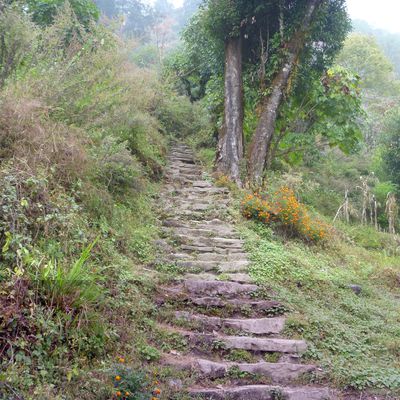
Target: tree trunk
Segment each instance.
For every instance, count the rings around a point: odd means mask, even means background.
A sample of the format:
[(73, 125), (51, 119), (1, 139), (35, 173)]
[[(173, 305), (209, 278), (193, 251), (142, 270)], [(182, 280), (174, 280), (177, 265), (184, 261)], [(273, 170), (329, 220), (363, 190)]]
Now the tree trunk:
[(242, 41), (240, 37), (238, 38), (232, 38), (228, 39), (225, 45), (225, 80), (224, 103), (224, 125), (220, 133), (217, 152), (216, 163), (217, 171), (227, 176), (241, 187), (240, 172), (240, 162), (242, 161), (244, 153), (243, 144), (243, 94), (242, 71)]
[(275, 78), (272, 83), (270, 95), (263, 100), (261, 109), (262, 109), (261, 115), (249, 149), (249, 166), (248, 175), (250, 182), (259, 184), (261, 179), (266, 160), (274, 133), (278, 110), (281, 104), (291, 76), (305, 43), (306, 35), (316, 9), (321, 4), (323, 0), (309, 0), (306, 8), (306, 12), (300, 27), (293, 35), (286, 46), (286, 58), (283, 66)]

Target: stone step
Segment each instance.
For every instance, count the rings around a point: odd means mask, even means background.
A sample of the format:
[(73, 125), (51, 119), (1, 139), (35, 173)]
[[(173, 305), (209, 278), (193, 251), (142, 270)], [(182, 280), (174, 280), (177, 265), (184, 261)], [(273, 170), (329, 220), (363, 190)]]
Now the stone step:
[(303, 375), (315, 371), (316, 367), (312, 365), (290, 363), (286, 362), (270, 363), (262, 361), (255, 363), (217, 362), (204, 359), (185, 357), (168, 357), (163, 361), (167, 364), (181, 369), (195, 371), (199, 372), (201, 376), (211, 379), (218, 379), (223, 378), (229, 375), (229, 371), (234, 369), (254, 375), (269, 378), (271, 382), (278, 383), (286, 383), (298, 379)]
[(183, 283), (184, 290), (191, 295), (224, 296), (236, 296), (239, 294), (248, 294), (256, 292), (258, 289), (258, 285), (248, 284), (243, 284), (234, 282), (220, 281), (192, 280), (185, 280)]
[(246, 260), (242, 261), (233, 261), (225, 262), (209, 261), (185, 260), (177, 261), (177, 265), (184, 268), (191, 270), (198, 270), (207, 272), (210, 271), (217, 271), (221, 273), (230, 272), (234, 272), (247, 271), (250, 264), (250, 262)]
[(184, 163), (188, 165), (195, 165), (195, 161), (192, 156), (182, 155), (179, 156), (176, 155), (172, 156), (167, 156), (166, 158), (169, 162), (169, 163), (173, 164), (177, 162)]
[(202, 273), (196, 274), (192, 273), (194, 274), (185, 274), (182, 278), (183, 280), (188, 279), (194, 279), (211, 280), (226, 281), (230, 281), (240, 283), (253, 283), (253, 281), (251, 277), (247, 274), (243, 273), (233, 273), (220, 275), (217, 275), (209, 273)]
[(222, 238), (217, 236), (213, 237), (199, 236), (184, 234), (175, 233), (175, 236), (179, 237), (184, 243), (193, 242), (198, 246), (214, 247), (227, 248), (231, 248), (242, 249), (243, 245), (244, 245), (244, 241), (240, 239), (228, 238)]
[(185, 235), (193, 237), (203, 237), (210, 238), (217, 237), (222, 235), (226, 238), (239, 240), (239, 236), (236, 232), (220, 229), (216, 227), (210, 229), (206, 229), (193, 227), (180, 227), (166, 228), (161, 229), (166, 233), (172, 232), (176, 235)]
[(168, 208), (164, 209), (164, 211), (167, 215), (169, 217), (189, 218), (191, 219), (195, 218), (198, 220), (203, 220), (208, 217), (204, 211), (180, 210), (176, 207), (170, 207), (172, 208)]
[(169, 331), (177, 333), (183, 337), (187, 338), (190, 342), (193, 348), (201, 348), (208, 347), (214, 351), (220, 349), (224, 351), (229, 350), (245, 350), (257, 353), (269, 353), (302, 354), (307, 350), (307, 344), (304, 340), (300, 340), (246, 336), (230, 336), (214, 333), (199, 333), (168, 326), (167, 328)]
[(197, 260), (202, 261), (227, 261), (225, 262), (232, 261), (248, 261), (247, 254), (245, 253), (223, 254), (207, 253), (201, 253), (197, 255)]
[(223, 254), (227, 255), (234, 254), (242, 254), (244, 250), (240, 247), (234, 248), (218, 247), (206, 246), (192, 245), (182, 244), (184, 245), (180, 245), (180, 251), (184, 251), (198, 253), (209, 253), (213, 252), (217, 254)]
[(276, 315), (284, 308), (280, 302), (272, 300), (235, 299), (222, 299), (217, 297), (207, 296), (198, 297), (196, 296), (189, 296), (185, 300), (196, 306), (202, 307), (206, 310), (217, 308), (223, 308), (227, 312), (229, 311), (235, 314), (241, 314), (242, 310), (245, 310), (247, 316), (251, 312), (258, 315), (263, 313), (268, 315), (272, 314)]
[(192, 182), (192, 186), (196, 188), (213, 188), (213, 184), (211, 182), (207, 181), (206, 181), (198, 180), (200, 181), (196, 181)]
[(285, 318), (281, 317), (272, 318), (242, 319), (211, 317), (204, 315), (199, 315), (184, 311), (175, 311), (175, 318), (195, 323), (200, 328), (207, 330), (215, 331), (223, 329), (234, 329), (238, 331), (244, 332), (257, 335), (266, 334), (279, 334), (284, 328), (285, 322)]
[(166, 176), (167, 176), (173, 179), (184, 179), (189, 182), (198, 179), (201, 175), (199, 174), (183, 172), (180, 172), (166, 171)]
[(248, 269), (250, 265), (250, 261), (246, 260), (242, 260), (244, 261), (228, 262), (222, 262), (218, 264), (218, 271), (221, 273), (229, 273), (244, 272), (248, 271)]
[(331, 390), (327, 388), (316, 388), (307, 386), (301, 387), (285, 387), (265, 385), (248, 385), (246, 386), (236, 386), (220, 388), (213, 388), (189, 389), (189, 395), (193, 398), (200, 398), (210, 400), (275, 400), (279, 399), (290, 400), (329, 400), (333, 399)]
[(307, 349), (307, 343), (303, 340), (298, 340), (274, 338), (263, 338), (243, 336), (216, 336), (216, 340), (221, 343), (223, 343), (227, 349), (239, 349), (257, 352), (267, 352), (290, 353), (303, 354)]
[(257, 353), (278, 353), (302, 355), (307, 349), (307, 343), (303, 340), (297, 340), (277, 338), (272, 338), (245, 336), (231, 336), (214, 333), (199, 333), (178, 328), (168, 325), (164, 325), (158, 324), (166, 330), (176, 333), (183, 337), (188, 339), (190, 344), (193, 349), (205, 348), (209, 348), (212, 352), (216, 352), (220, 349), (225, 352), (227, 350), (245, 350)]
[(193, 233), (197, 234), (201, 236), (214, 236), (218, 235), (227, 237), (228, 238), (239, 238), (238, 234), (235, 230), (228, 226), (219, 226), (203, 224), (196, 221), (191, 222), (187, 221), (183, 221), (178, 219), (169, 219), (162, 222), (164, 229), (174, 229), (175, 232), (182, 234)]
[(177, 168), (184, 170), (193, 170), (198, 171), (201, 173), (203, 173), (203, 171), (201, 167), (200, 166), (193, 163), (183, 162), (182, 160), (174, 158), (176, 159), (172, 162), (170, 161), (167, 165), (166, 169), (179, 169)]
[(186, 187), (184, 188), (176, 189), (176, 193), (180, 195), (192, 194), (199, 195), (225, 195), (229, 193), (229, 190), (225, 188), (207, 187)]
[(177, 166), (173, 166), (175, 167), (170, 166), (169, 168), (165, 169), (165, 174), (174, 175), (180, 175), (184, 176), (186, 175), (194, 178), (192, 179), (196, 181), (199, 180), (203, 175), (201, 169), (197, 168), (189, 168)]
[(176, 211), (176, 207), (179, 206), (179, 212), (180, 214), (185, 213), (187, 213), (187, 211), (205, 211), (209, 210), (212, 205), (211, 203), (195, 203), (191, 202), (191, 203), (181, 201), (177, 206), (173, 207)]
[(176, 265), (187, 270), (188, 271), (201, 271), (205, 272), (214, 271), (218, 272), (218, 266), (219, 265), (214, 262), (201, 261), (193, 260), (181, 260), (176, 262)]

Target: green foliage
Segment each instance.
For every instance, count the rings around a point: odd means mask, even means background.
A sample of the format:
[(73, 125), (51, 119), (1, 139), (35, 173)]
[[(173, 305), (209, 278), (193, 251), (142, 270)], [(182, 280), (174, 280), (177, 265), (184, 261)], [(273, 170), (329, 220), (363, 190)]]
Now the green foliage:
[(151, 346), (143, 344), (145, 345), (142, 345), (138, 346), (138, 351), (141, 358), (146, 361), (155, 361), (159, 360), (161, 355), (157, 349)]
[(353, 33), (347, 39), (341, 52), (336, 60), (338, 64), (343, 66), (358, 74), (361, 78), (361, 84), (364, 89), (372, 89), (382, 94), (389, 94), (398, 93), (399, 89), (399, 85), (395, 78), (393, 64), (387, 58), (375, 39), (371, 36)]
[[(22, 6), (27, 8), (28, 12), (32, 15), (32, 20), (39, 25), (44, 26), (52, 24), (57, 14), (63, 7), (66, 2), (65, 0), (26, 0), (22, 2)], [(80, 23), (87, 27), (89, 26), (91, 22), (97, 20), (99, 16), (99, 12), (92, 0), (68, 0), (68, 2)]]
[[(241, 37), (243, 41), (242, 51), (245, 109), (244, 130), (246, 142), (250, 141), (258, 120), (260, 105), (282, 64), (285, 54), (285, 46), (302, 21), (305, 7), (305, 1), (286, 2), (208, 1), (192, 19), (183, 34), (184, 45), (168, 60), (166, 73), (174, 79), (179, 90), (187, 95), (194, 101), (204, 98), (204, 102), (212, 113), (212, 122), (216, 131), (221, 129), (223, 122), (223, 98), (224, 48), (225, 41), (232, 37)], [(282, 156), (291, 163), (301, 160), (304, 154), (320, 153), (322, 146), (338, 146), (345, 151), (355, 151), (361, 138), (359, 123), (361, 112), (357, 78), (343, 69), (336, 68), (325, 75), (326, 68), (330, 67), (350, 27), (344, 1), (325, 2), (317, 12), (299, 61), (296, 65), (287, 93), (287, 100), (276, 127), (276, 140), (270, 156), (270, 161), (277, 156)], [(324, 43), (323, 49), (318, 49), (311, 43)], [(279, 21), (281, 13), (285, 22), (281, 28)], [(214, 134), (210, 130), (209, 139)]]
[[(105, 382), (105, 366), (117, 351), (139, 354), (131, 345), (153, 328), (149, 320), (153, 312), (152, 299), (155, 283), (142, 271), (141, 264), (154, 259), (153, 239), (157, 233), (153, 201), (164, 160), (166, 138), (162, 133), (163, 97), (167, 91), (172, 103), (175, 93), (161, 84), (155, 71), (137, 67), (129, 61), (131, 50), (102, 25), (92, 25), (87, 30), (68, 8), (54, 16), (52, 24), (44, 28), (35, 27), (17, 8), (6, 10), (10, 18), (0, 17), (0, 35), (6, 37), (8, 55), (16, 54), (0, 92), (0, 293), (0, 336), (5, 338), (0, 366), (9, 386), (26, 398), (54, 399), (60, 397), (90, 399), (108, 399), (111, 395)], [(173, 115), (179, 108), (168, 110), (169, 128), (192, 113), (188, 102), (184, 114)], [(133, 392), (136, 377), (127, 373), (127, 380)], [(155, 359), (157, 350), (145, 349)]]
[(24, 15), (10, 7), (3, 10), (0, 14), (0, 88), (10, 75), (18, 73), (19, 69), (23, 67), (25, 59), (27, 61), (32, 54), (35, 42), (33, 39), (38, 33), (33, 23)]
[(277, 158), (282, 154), (289, 163), (297, 163), (306, 156), (309, 161), (315, 153), (318, 156), (320, 150), (327, 146), (331, 147), (339, 147), (341, 151), (347, 154), (358, 150), (362, 135), (360, 128), (360, 121), (363, 115), (359, 85), (359, 78), (343, 68), (337, 66), (327, 70), (321, 80), (314, 77), (310, 80), (298, 84), (292, 97), (284, 105), (276, 127), (277, 132), (272, 151)]
[(385, 129), (387, 133), (384, 139), (382, 158), (383, 163), (385, 171), (393, 183), (399, 188), (400, 182), (400, 173), (399, 175), (400, 167), (400, 110), (395, 108), (389, 115), (386, 120), (386, 125)]
[(370, 26), (367, 22), (360, 20), (352, 20), (353, 30), (354, 32), (363, 34), (364, 35), (373, 36), (379, 44), (381, 48), (394, 66), (397, 74), (399, 77), (400, 71), (400, 35), (397, 33), (393, 33), (380, 29), (376, 29)]
[(137, 371), (122, 364), (118, 364), (111, 372), (110, 377), (114, 384), (114, 394), (118, 398), (125, 399), (144, 400), (148, 400), (151, 396), (151, 390), (149, 389), (150, 383), (148, 379), (143, 371)]
[(157, 21), (157, 15), (151, 6), (140, 0), (94, 0), (94, 2), (102, 13), (109, 18), (114, 18), (123, 15), (125, 19), (122, 29), (125, 34), (143, 39), (147, 39), (150, 30)]
[(32, 280), (37, 281), (39, 293), (43, 291), (43, 301), (50, 300), (49, 308), (55, 305), (60, 308), (66, 310), (73, 308), (86, 308), (93, 304), (96, 304), (100, 295), (98, 288), (96, 286), (96, 281), (100, 279), (86, 265), (93, 247), (97, 240), (84, 249), (78, 260), (69, 268), (64, 268), (55, 261), (50, 260), (46, 265), (42, 266), (39, 265), (38, 270)]
[[(295, 338), (301, 336), (311, 344), (305, 358), (317, 361), (326, 372), (321, 379), (330, 381), (339, 387), (350, 387), (362, 390), (368, 388), (385, 388), (397, 393), (400, 388), (399, 376), (396, 371), (399, 354), (394, 349), (398, 340), (397, 318), (396, 313), (399, 288), (393, 281), (395, 272), (387, 268), (398, 264), (399, 255), (388, 256), (380, 250), (366, 248), (370, 245), (360, 241), (355, 243), (341, 239), (334, 239), (328, 248), (306, 248), (302, 245), (293, 241), (282, 243), (273, 238), (265, 239), (254, 233), (254, 225), (250, 225), (250, 231), (244, 232), (248, 249), (251, 255), (252, 265), (250, 271), (254, 279), (260, 284), (264, 283), (277, 294), (277, 299), (282, 299), (292, 312), (288, 317), (286, 328), (286, 334)], [(365, 230), (365, 238), (382, 235), (364, 227), (358, 227), (359, 231)], [(363, 291), (357, 296), (348, 286), (355, 283), (361, 285)]]

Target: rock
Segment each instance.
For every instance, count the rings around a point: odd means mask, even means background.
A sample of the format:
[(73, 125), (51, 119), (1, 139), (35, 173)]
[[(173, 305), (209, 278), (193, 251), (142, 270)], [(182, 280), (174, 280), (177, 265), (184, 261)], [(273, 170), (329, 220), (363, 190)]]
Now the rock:
[(241, 261), (223, 262), (218, 264), (218, 270), (220, 273), (239, 272), (247, 271), (249, 266), (250, 266), (250, 262), (247, 260), (243, 260)]
[(211, 188), (213, 187), (212, 183), (211, 183), (207, 181), (195, 181), (192, 183), (193, 187), (200, 188)]
[(177, 391), (181, 391), (183, 387), (183, 383), (182, 380), (178, 379), (172, 379), (168, 381), (168, 385), (172, 390)]
[(235, 312), (240, 312), (243, 308), (247, 309), (251, 309), (257, 312), (269, 312), (277, 309), (282, 307), (281, 303), (275, 301), (263, 300), (239, 299), (223, 299), (216, 297), (193, 297), (195, 296), (187, 298), (191, 303), (198, 306), (209, 307), (214, 307), (232, 309), (237, 311)]
[(297, 379), (302, 375), (313, 371), (317, 368), (313, 365), (309, 365), (286, 363), (270, 363), (266, 362), (252, 363), (225, 363), (209, 361), (209, 360), (198, 359), (195, 365), (202, 375), (214, 379), (225, 377), (228, 372), (231, 368), (235, 368), (241, 371), (256, 375), (265, 376), (269, 378), (274, 382), (288, 382)]
[(275, 334), (279, 333), (283, 330), (285, 323), (285, 318), (281, 317), (273, 318), (261, 318), (253, 319), (249, 318), (243, 319), (221, 318), (217, 317), (210, 317), (203, 315), (198, 315), (187, 312), (177, 311), (175, 314), (176, 318), (198, 323), (202, 327), (212, 330), (219, 330), (225, 328), (229, 328), (244, 332), (255, 334)]
[(362, 287), (359, 285), (354, 284), (350, 284), (348, 287), (357, 295), (361, 295), (360, 294), (362, 291)]
[(302, 340), (279, 339), (275, 338), (259, 338), (240, 336), (223, 336), (216, 339), (222, 342), (228, 349), (240, 349), (252, 351), (291, 353), (304, 353), (307, 349), (307, 343)]
[(172, 253), (174, 250), (172, 246), (168, 244), (169, 243), (165, 240), (160, 239), (158, 240), (154, 240), (153, 243), (155, 247), (159, 249), (164, 253)]
[(213, 252), (217, 254), (238, 254), (236, 253), (242, 254), (244, 250), (240, 247), (235, 248), (217, 247), (198, 245), (191, 245), (183, 244), (179, 247), (183, 251), (193, 252), (204, 253), (209, 253)]
[(277, 386), (261, 385), (248, 385), (246, 386), (218, 388), (200, 389), (193, 389), (189, 390), (190, 395), (194, 398), (198, 397), (209, 400), (263, 400), (275, 400), (281, 398), (287, 400), (328, 400), (332, 399), (331, 393), (329, 389), (323, 388), (302, 387), (296, 388), (286, 388)]
[(253, 283), (252, 279), (248, 274), (240, 273), (225, 274), (220, 276), (210, 273), (200, 273), (198, 274), (193, 273), (189, 274), (185, 274), (182, 278), (181, 280), (192, 280), (201, 279), (206, 280), (229, 281), (240, 283)]
[(187, 292), (191, 294), (202, 295), (209, 295), (213, 296), (218, 295), (223, 295), (225, 296), (242, 294), (244, 293), (248, 294), (254, 292), (258, 290), (258, 286), (250, 284), (242, 284), (234, 282), (220, 281), (189, 280), (184, 281), (184, 286)]

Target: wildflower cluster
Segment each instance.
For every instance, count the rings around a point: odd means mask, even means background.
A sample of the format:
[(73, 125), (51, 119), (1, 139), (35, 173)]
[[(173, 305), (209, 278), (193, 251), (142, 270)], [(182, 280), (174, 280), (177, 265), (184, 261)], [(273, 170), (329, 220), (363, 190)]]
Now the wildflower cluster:
[(262, 196), (258, 193), (247, 195), (242, 202), (242, 211), (244, 216), (249, 219), (254, 219), (262, 222), (266, 224), (270, 224), (274, 223), (283, 228), (285, 232), (302, 238), (310, 242), (319, 242), (327, 239), (329, 230), (329, 226), (317, 219), (312, 218), (305, 205), (301, 204), (297, 199), (292, 189), (286, 187), (282, 187), (272, 195)]
[(159, 383), (156, 379), (151, 383), (149, 377), (145, 375), (142, 371), (137, 372), (125, 365), (125, 359), (119, 356), (118, 361), (118, 365), (114, 371), (112, 376), (114, 391), (113, 400), (158, 400), (162, 390), (158, 389)]

